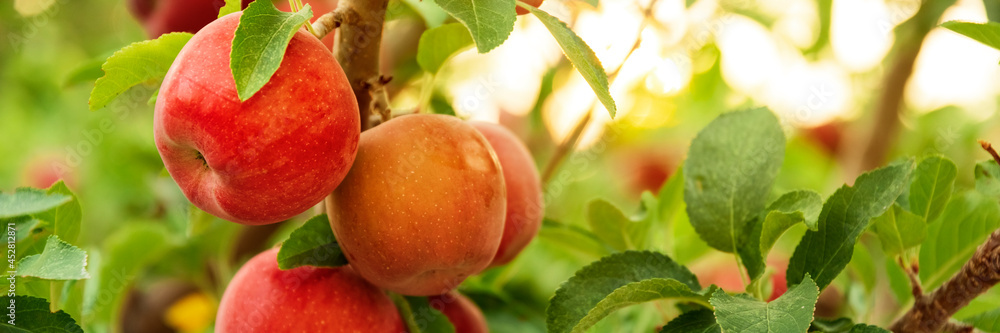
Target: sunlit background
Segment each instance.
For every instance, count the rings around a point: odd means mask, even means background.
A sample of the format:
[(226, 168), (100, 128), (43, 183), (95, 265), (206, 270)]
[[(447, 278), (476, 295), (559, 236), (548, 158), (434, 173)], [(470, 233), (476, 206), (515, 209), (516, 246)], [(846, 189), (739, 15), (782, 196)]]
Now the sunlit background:
[[(597, 7), (578, 0), (548, 0), (540, 7), (569, 24), (592, 48), (612, 78), (611, 91), (619, 111), (613, 120), (538, 19), (521, 15), (505, 45), (483, 55), (470, 48), (451, 59), (436, 76), (421, 72), (413, 58), (420, 32), (449, 20), (431, 1), (399, 0), (389, 5), (402, 11), (386, 26), (383, 69), (394, 77), (389, 89), (394, 113), (435, 112), (503, 124), (520, 136), (534, 153), (539, 170), (550, 171), (545, 193), (548, 219), (568, 225), (586, 226), (586, 205), (594, 198), (604, 198), (630, 211), (638, 210), (642, 191), (656, 192), (682, 162), (690, 139), (721, 112), (764, 105), (780, 116), (790, 142), (774, 193), (806, 187), (826, 196), (865, 169), (864, 154), (873, 144), (889, 147), (879, 164), (907, 155), (944, 154), (958, 163), (960, 187), (971, 183), (974, 162), (988, 158), (978, 150), (977, 138), (1000, 142), (997, 115), (1000, 52), (938, 26), (927, 34), (906, 84), (895, 135), (881, 138), (876, 112), (899, 45), (895, 28), (917, 14), (920, 0), (835, 0), (830, 7), (828, 35), (822, 36), (823, 0), (602, 0)], [(20, 186), (45, 187), (62, 177), (79, 196), (84, 208), (83, 247), (105, 262), (90, 262), (95, 270), (127, 266), (122, 288), (111, 291), (105, 310), (67, 309), (73, 313), (87, 312), (86, 331), (210, 331), (218, 295), (239, 264), (253, 253), (283, 240), (308, 215), (265, 231), (262, 239), (245, 240), (257, 230), (223, 223), (210, 241), (186, 239), (187, 202), (165, 171), (152, 141), (152, 106), (146, 103), (156, 83), (133, 89), (131, 104), (90, 112), (87, 101), (97, 66), (116, 49), (148, 37), (121, 1), (13, 0), (0, 4), (0, 188), (6, 192)], [(576, 270), (598, 257), (569, 248), (560, 236), (543, 228), (542, 235), (512, 264), (470, 280), (462, 289), (481, 305), (494, 332), (541, 332), (545, 304), (557, 286)], [(842, 278), (826, 294), (832, 313), (884, 325), (893, 318), (896, 300), (885, 291), (867, 296)], [(663, 245), (664, 251), (720, 286), (734, 276), (732, 257), (712, 252), (680, 223), (674, 232), (689, 236)], [(638, 307), (603, 320), (595, 331), (624, 332), (662, 324), (663, 308)], [(936, 23), (954, 20), (981, 22), (988, 20), (983, 0), (957, 0)], [(803, 226), (782, 239), (769, 261), (782, 265), (787, 261)], [(132, 233), (164, 233), (157, 246), (129, 248)], [(583, 119), (584, 130), (564, 159), (552, 159)], [(128, 318), (154, 321), (157, 330)], [(880, 271), (886, 258), (871, 254)]]

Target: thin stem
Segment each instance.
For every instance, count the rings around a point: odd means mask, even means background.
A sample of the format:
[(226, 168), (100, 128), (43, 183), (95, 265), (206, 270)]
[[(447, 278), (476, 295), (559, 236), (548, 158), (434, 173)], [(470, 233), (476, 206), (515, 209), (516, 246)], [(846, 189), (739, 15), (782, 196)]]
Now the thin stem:
[(61, 297), (61, 292), (62, 286), (64, 282), (62, 281), (50, 281), (50, 312), (56, 312), (60, 309), (59, 305)]
[(748, 281), (749, 279), (745, 274), (744, 270), (744, 266), (740, 257), (736, 251), (735, 253), (735, 248), (733, 254), (736, 262), (741, 281), (743, 284), (745, 290), (747, 286), (748, 286), (750, 282)]
[(984, 140), (979, 140), (979, 142), (982, 148), (988, 152), (993, 158), (996, 163), (1000, 164), (1000, 156), (990, 143)]
[(909, 265), (907, 261), (901, 257), (897, 257), (897, 263), (904, 271), (908, 278), (909, 282), (911, 286), (911, 291), (915, 301), (920, 301), (925, 297), (918, 273), (913, 268), (913, 266)]

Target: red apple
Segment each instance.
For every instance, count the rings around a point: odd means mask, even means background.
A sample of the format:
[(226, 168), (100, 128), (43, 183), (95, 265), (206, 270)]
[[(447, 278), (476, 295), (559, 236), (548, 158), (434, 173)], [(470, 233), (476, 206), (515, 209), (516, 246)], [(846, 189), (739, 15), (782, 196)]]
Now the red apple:
[(487, 333), (489, 330), (484, 315), (476, 305), (466, 297), (454, 291), (442, 295), (429, 297), (429, 302), (430, 306), (442, 312), (449, 320), (455, 328), (455, 333)]
[(22, 180), (24, 185), (31, 187), (42, 189), (48, 188), (55, 183), (62, 179), (70, 189), (76, 189), (76, 171), (71, 166), (69, 158), (58, 154), (51, 154), (49, 155), (41, 155), (31, 158), (23, 170)]
[(362, 133), (356, 161), (344, 181), (326, 201), (332, 228), (348, 260), (357, 272), (375, 285), (401, 294), (422, 296), (443, 294), (453, 289), (470, 275), (478, 273), (489, 265), (497, 251), (503, 233), (506, 204), (506, 192), (501, 168), (489, 143), (476, 129), (455, 117), (430, 114), (416, 114), (398, 117)]
[[(225, 0), (128, 0), (128, 8), (143, 25), (151, 38), (156, 38), (163, 34), (173, 32), (183, 32), (196, 33), (203, 27), (217, 18), (220, 10), (225, 4)], [(242, 5), (244, 9), (252, 0), (243, 0)]]
[[(337, 5), (338, 0), (302, 0), (302, 4), (309, 4), (312, 9), (313, 17), (309, 22), (314, 22), (321, 16), (332, 11)], [(326, 35), (322, 40), (323, 44), (329, 49), (332, 49), (335, 39), (335, 31)], [(278, 0), (275, 4), (280, 11), (291, 12), (291, 8), (290, 3), (286, 0)]]
[[(521, 0), (527, 4), (537, 8), (538, 7), (542, 4), (544, 0)], [(525, 9), (518, 7), (517, 6), (516, 11), (517, 15), (523, 15), (529, 13), (529, 11)]]
[(339, 184), (353, 163), (359, 138), (360, 124), (357, 104), (346, 77), (331, 53), (313, 36), (303, 30), (298, 31), (290, 42), (280, 67), (267, 84), (248, 100), (240, 102), (229, 64), (229, 52), (241, 12), (226, 16), (208, 25), (193, 37), (181, 51), (166, 75), (156, 102), (154, 118), (154, 140), (167, 170), (190, 201), (201, 209), (221, 218), (244, 224), (258, 225), (282, 221), (303, 212), (318, 203)]
[(508, 263), (521, 252), (536, 235), (543, 219), (544, 210), (540, 177), (531, 154), (525, 145), (510, 131), (499, 125), (482, 122), (470, 122), (487, 140), (496, 154), (503, 171), (507, 196), (506, 201), (506, 219), (503, 233), (498, 250), (490, 266), (498, 266)]
[(843, 134), (843, 124), (836, 122), (830, 122), (818, 126), (804, 129), (807, 137), (826, 152), (831, 155), (837, 155), (839, 152)]
[(407, 331), (391, 299), (383, 292), (360, 277), (348, 266), (333, 268), (318, 268), (306, 266), (284, 271), (278, 268), (276, 256), (279, 249), (275, 248), (257, 255), (245, 264), (232, 279), (223, 295), (216, 317), (215, 331), (220, 333), (235, 332), (387, 332), (396, 333)]
[(787, 290), (786, 271), (783, 269), (778, 271), (771, 275), (772, 292), (768, 299), (768, 302), (772, 301), (784, 294)]

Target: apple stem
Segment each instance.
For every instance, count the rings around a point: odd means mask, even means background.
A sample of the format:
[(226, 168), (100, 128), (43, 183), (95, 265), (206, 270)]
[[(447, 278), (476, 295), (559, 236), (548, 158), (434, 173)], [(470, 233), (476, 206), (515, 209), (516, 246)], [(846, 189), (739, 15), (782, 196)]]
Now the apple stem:
[(1000, 164), (1000, 156), (994, 149), (990, 143), (984, 140), (979, 140), (981, 147), (985, 150), (993, 157), (994, 161)]

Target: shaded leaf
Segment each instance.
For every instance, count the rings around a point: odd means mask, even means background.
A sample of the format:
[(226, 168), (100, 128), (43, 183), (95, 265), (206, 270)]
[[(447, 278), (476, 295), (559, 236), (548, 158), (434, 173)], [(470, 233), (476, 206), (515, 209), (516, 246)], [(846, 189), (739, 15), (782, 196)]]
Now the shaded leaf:
[(286, 270), (302, 266), (331, 267), (336, 267), (348, 264), (346, 257), (343, 253), (334, 235), (328, 218), (326, 214), (321, 214), (310, 219), (302, 226), (291, 233), (288, 239), (282, 243), (277, 257), (280, 270)]
[(885, 329), (876, 326), (863, 324), (857, 324), (851, 328), (847, 333), (892, 333)]
[(922, 244), (919, 257), (920, 277), (925, 290), (932, 290), (942, 284), (956, 272), (969, 260), (976, 249), (989, 235), (992, 231), (1000, 227), (1000, 207), (996, 200), (973, 191), (969, 191), (955, 197), (947, 204), (937, 222), (929, 225), (927, 232), (929, 236)]
[(995, 309), (990, 311), (984, 312), (962, 320), (963, 322), (973, 326), (978, 329), (987, 332), (1000, 332), (1000, 309)]
[(660, 333), (722, 333), (721, 328), (717, 322), (713, 310), (695, 310), (680, 315), (672, 320), (660, 330)]
[(737, 250), (752, 280), (756, 281), (762, 276), (766, 267), (766, 259), (773, 245), (783, 233), (796, 224), (804, 222), (811, 230), (817, 229), (817, 221), (822, 205), (822, 200), (819, 194), (813, 191), (805, 190), (787, 192), (767, 207), (761, 217), (752, 221), (745, 227), (751, 230), (744, 234), (746, 239), (742, 241)]
[(434, 73), (438, 72), (445, 62), (454, 55), (472, 45), (473, 41), (467, 29), (458, 23), (450, 23), (424, 31), (419, 40), (416, 59), (421, 68), (430, 73)]
[[(612, 254), (577, 271), (575, 275), (561, 285), (551, 300), (547, 313), (547, 325), (549, 332), (561, 333), (568, 332), (581, 332), (600, 319), (604, 312), (617, 306), (624, 306), (621, 302), (633, 296), (642, 298), (636, 292), (646, 287), (661, 287), (665, 290), (672, 288), (688, 288), (687, 292), (697, 292), (701, 290), (696, 277), (687, 269), (663, 254), (647, 251), (629, 251), (621, 253)], [(655, 280), (647, 285), (642, 282), (647, 280)], [(601, 303), (610, 297), (608, 303)], [(665, 282), (671, 280), (676, 282)]]
[(595, 235), (613, 248), (620, 251), (629, 250), (645, 250), (650, 224), (642, 220), (634, 220), (627, 217), (616, 207), (607, 201), (601, 200), (595, 200), (590, 202), (587, 210), (588, 222)]
[(69, 196), (71, 200), (47, 211), (33, 215), (35, 218), (49, 222), (53, 227), (53, 234), (57, 235), (62, 240), (71, 243), (75, 242), (80, 232), (82, 216), (81, 206), (77, 198), (61, 179), (45, 192), (50, 195), (56, 194)]
[(611, 254), (614, 250), (610, 248), (595, 235), (589, 231), (579, 227), (558, 222), (549, 219), (545, 219), (539, 231), (539, 237), (547, 241), (559, 244), (565, 248), (572, 249), (599, 258)]
[(860, 236), (870, 225), (872, 219), (883, 214), (894, 202), (906, 186), (914, 163), (910, 160), (881, 168), (863, 174), (856, 179), (854, 187), (844, 186), (837, 190), (824, 205), (818, 221), (819, 231), (807, 231), (791, 257), (786, 276), (789, 286), (800, 283), (805, 275), (814, 276), (816, 284), (822, 289), (826, 287), (846, 266), (851, 259), (855, 244)]
[(406, 296), (395, 294), (390, 294), (410, 333), (455, 333), (455, 328), (446, 316), (436, 309), (432, 307), (427, 297), (422, 297)]
[(0, 331), (12, 333), (29, 333), (33, 332), (56, 333), (83, 333), (83, 331), (73, 318), (68, 314), (61, 310), (54, 313), (50, 312), (50, 304), (46, 299), (19, 295), (10, 297), (5, 294), (0, 300), (5, 308), (12, 303), (16, 308), (16, 317), (12, 319), (5, 315), (4, 320), (0, 321)]
[(921, 244), (927, 235), (927, 226), (922, 217), (908, 211), (897, 204), (880, 216), (874, 219), (873, 227), (881, 242), (883, 250), (887, 255), (892, 256), (900, 255), (903, 251), (917, 246)]
[(977, 163), (975, 170), (975, 183), (976, 190), (985, 195), (996, 198), (1000, 198), (1000, 166), (993, 160), (987, 160)]
[(846, 332), (853, 328), (855, 324), (850, 318), (836, 318), (838, 319), (828, 320), (816, 318), (812, 323), (809, 330), (811, 332), (836, 333), (841, 333)]

